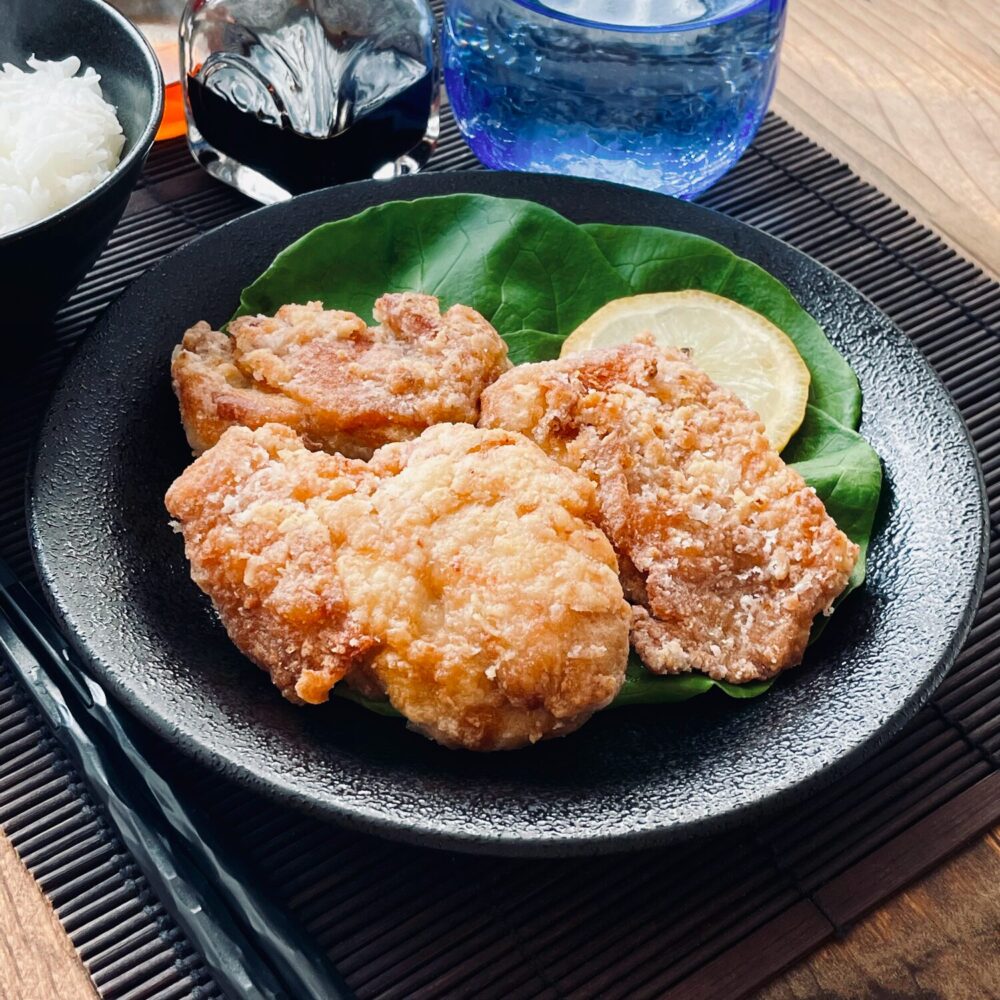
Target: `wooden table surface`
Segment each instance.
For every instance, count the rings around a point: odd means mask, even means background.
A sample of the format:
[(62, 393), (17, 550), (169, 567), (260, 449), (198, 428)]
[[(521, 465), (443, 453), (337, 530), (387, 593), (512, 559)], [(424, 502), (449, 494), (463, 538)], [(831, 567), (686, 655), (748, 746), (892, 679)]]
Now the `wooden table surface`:
[[(993, 0), (792, 0), (774, 109), (937, 232), (963, 254), (997, 277), (1000, 269), (1000, 5)], [(979, 1000), (1000, 995), (1000, 826), (861, 922), (842, 940), (825, 946), (772, 983), (761, 995), (766, 1000), (818, 998), (920, 998), (924, 1000)], [(81, 1000), (95, 996), (90, 982), (52, 911), (8, 842), (0, 836), (0, 1000)]]
[(993, 0), (789, 0), (789, 20), (774, 110), (908, 210), (963, 254), (988, 270), (994, 278), (1000, 276), (1000, 4)]

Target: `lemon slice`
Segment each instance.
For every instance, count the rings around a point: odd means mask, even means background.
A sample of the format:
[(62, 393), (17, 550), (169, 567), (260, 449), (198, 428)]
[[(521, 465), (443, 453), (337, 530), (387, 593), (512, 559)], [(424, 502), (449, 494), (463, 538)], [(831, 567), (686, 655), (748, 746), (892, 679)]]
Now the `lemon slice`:
[(734, 301), (699, 289), (632, 296), (611, 301), (582, 323), (564, 342), (560, 357), (588, 349), (621, 345), (648, 331), (659, 344), (688, 350), (692, 363), (706, 372), (718, 385), (728, 388), (761, 417), (771, 444), (780, 451), (803, 422), (810, 380), (809, 372), (791, 339), (768, 319)]

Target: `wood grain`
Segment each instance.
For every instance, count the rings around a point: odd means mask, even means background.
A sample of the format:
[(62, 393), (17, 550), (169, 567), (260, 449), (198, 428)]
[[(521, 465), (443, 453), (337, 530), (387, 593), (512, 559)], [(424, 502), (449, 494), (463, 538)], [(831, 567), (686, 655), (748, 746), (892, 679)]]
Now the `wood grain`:
[(912, 1000), (989, 1000), (1000, 996), (1000, 850), (1000, 826), (940, 869), (900, 894), (850, 931), (845, 938), (822, 947), (756, 995), (759, 1000), (856, 1000), (860, 998), (908, 998)]
[(46, 899), (6, 838), (0, 832), (0, 1000), (94, 1000), (96, 994), (85, 970)]
[(1000, 3), (960, 0), (789, 0), (787, 28), (774, 110), (908, 210), (967, 257), (976, 261), (996, 278), (1000, 272)]

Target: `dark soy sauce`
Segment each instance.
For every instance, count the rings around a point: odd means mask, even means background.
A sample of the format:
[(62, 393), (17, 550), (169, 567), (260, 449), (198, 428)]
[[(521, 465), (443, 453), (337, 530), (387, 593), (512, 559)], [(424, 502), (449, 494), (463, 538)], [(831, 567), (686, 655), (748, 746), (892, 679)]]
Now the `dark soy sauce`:
[(426, 73), (412, 84), (369, 112), (338, 134), (325, 138), (303, 136), (290, 129), (261, 120), (256, 115), (242, 110), (200, 81), (197, 75), (188, 76), (187, 89), (194, 124), (209, 145), (265, 176), (292, 194), (340, 183), (371, 178), (376, 171), (414, 148), (425, 137), (434, 86), (432, 74)]

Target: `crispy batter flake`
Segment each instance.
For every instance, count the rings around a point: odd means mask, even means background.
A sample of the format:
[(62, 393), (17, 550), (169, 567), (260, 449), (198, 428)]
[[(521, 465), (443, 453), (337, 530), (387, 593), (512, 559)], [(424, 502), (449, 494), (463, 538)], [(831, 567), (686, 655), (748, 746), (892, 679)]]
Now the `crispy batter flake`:
[(846, 585), (859, 549), (839, 530), (813, 489), (769, 445), (759, 418), (733, 394), (717, 386), (678, 351), (657, 348), (650, 339), (620, 347), (584, 352), (556, 361), (518, 367), (489, 387), (482, 397), (481, 427), (504, 427), (524, 433), (565, 466), (586, 474), (597, 490), (600, 525), (618, 552), (625, 594), (633, 604), (632, 642), (646, 666), (658, 673), (704, 672), (717, 679), (738, 683), (768, 678), (801, 661), (815, 615), (826, 612)]
[(354, 313), (323, 309), (319, 302), (282, 306), (274, 317), (242, 317), (230, 322), (228, 336), (200, 322), (186, 332), (172, 359), (172, 378), (188, 440), (196, 455), (212, 446), (229, 426), (260, 427), (269, 422), (283, 423), (299, 432), (311, 445), (365, 459), (381, 444), (415, 438), (427, 427), (438, 422), (476, 422), (481, 390), (510, 367), (504, 342), (489, 323), (473, 309), (455, 304), (442, 315), (436, 297), (415, 293), (393, 293), (380, 296), (373, 309), (378, 326), (370, 327)]
[(414, 441), (384, 446), (367, 462), (310, 451), (294, 431), (271, 423), (255, 431), (234, 427), (182, 474), (166, 494), (167, 509), (180, 526), (195, 582), (212, 598), (232, 639), (293, 701), (320, 702), (341, 678), (371, 695), (384, 692), (414, 727), (444, 744), (482, 750), (511, 748), (572, 731), (612, 700), (622, 683), (628, 648), (629, 608), (623, 597), (613, 549), (595, 525), (594, 489), (586, 479), (560, 466), (520, 434), (459, 424), (435, 425)]

